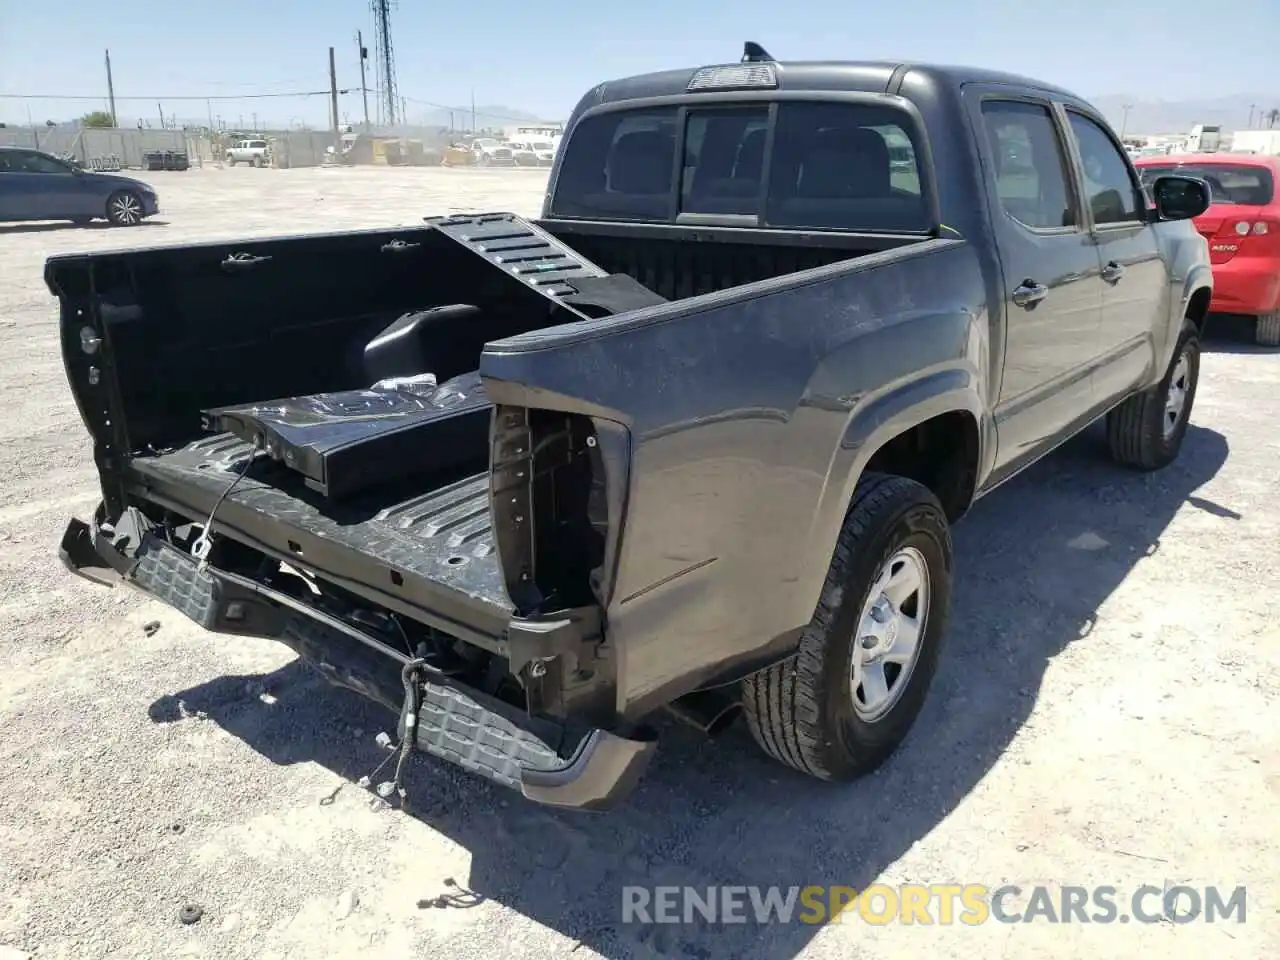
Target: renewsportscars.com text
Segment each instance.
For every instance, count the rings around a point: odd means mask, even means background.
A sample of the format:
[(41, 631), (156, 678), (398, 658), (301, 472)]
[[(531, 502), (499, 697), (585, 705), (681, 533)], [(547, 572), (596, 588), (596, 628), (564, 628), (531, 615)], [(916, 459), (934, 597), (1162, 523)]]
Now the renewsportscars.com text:
[(912, 884), (893, 886), (876, 884), (862, 891), (843, 886), (765, 887), (746, 886), (694, 887), (663, 886), (651, 887), (629, 886), (622, 889), (622, 919), (623, 923), (658, 924), (702, 923), (823, 924), (855, 920), (869, 924), (978, 925), (993, 921), (1004, 923), (1141, 923), (1245, 922), (1247, 893), (1244, 887), (1232, 888), (1142, 885), (1125, 892), (1114, 886), (1066, 886), (1058, 887), (1005, 885), (993, 888), (979, 884)]

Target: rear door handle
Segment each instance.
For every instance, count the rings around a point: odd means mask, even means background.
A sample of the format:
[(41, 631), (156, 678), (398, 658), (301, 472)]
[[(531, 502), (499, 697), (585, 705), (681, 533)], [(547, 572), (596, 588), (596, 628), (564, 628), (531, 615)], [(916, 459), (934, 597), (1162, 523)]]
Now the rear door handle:
[(1101, 272), (1101, 276), (1103, 280), (1109, 283), (1117, 283), (1124, 275), (1125, 271), (1124, 267), (1115, 261), (1110, 261), (1104, 267)]
[(1048, 287), (1029, 279), (1024, 281), (1013, 291), (1012, 299), (1015, 304), (1022, 307), (1030, 307), (1045, 299), (1048, 295)]

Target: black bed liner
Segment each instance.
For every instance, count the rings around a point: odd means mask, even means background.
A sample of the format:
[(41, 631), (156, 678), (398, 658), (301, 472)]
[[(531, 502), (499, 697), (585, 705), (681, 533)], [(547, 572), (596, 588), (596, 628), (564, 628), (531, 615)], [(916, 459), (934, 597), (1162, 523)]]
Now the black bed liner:
[(426, 494), (366, 496), (336, 505), (298, 483), (285, 485), (288, 471), (262, 454), (219, 505), (219, 500), (245, 464), (253, 447), (231, 434), (219, 434), (193, 442), (173, 452), (131, 460), (131, 480), (148, 499), (203, 524), (217, 503), (213, 530), (420, 621), (492, 650), (499, 650), (514, 608), (507, 596), (491, 530), (488, 473), (484, 472), (436, 485)]

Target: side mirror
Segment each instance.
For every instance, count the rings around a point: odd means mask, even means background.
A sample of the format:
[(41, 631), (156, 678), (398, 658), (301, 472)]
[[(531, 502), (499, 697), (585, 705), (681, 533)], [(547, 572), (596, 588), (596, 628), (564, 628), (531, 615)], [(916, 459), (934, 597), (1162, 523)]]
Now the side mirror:
[(1178, 175), (1166, 175), (1155, 178), (1151, 186), (1151, 193), (1154, 201), (1156, 214), (1159, 220), (1182, 220), (1194, 218), (1204, 213), (1210, 203), (1209, 185), (1201, 179)]

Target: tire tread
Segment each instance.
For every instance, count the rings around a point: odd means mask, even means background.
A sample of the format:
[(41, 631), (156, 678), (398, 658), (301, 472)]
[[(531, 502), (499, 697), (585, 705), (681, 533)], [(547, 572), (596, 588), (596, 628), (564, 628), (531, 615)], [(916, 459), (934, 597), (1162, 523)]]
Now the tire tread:
[(1163, 468), (1176, 457), (1182, 441), (1180, 433), (1171, 449), (1167, 448), (1162, 429), (1164, 394), (1178, 358), (1188, 342), (1193, 341), (1198, 345), (1199, 335), (1196, 327), (1189, 321), (1184, 321), (1169, 365), (1159, 383), (1152, 387), (1129, 397), (1106, 415), (1105, 422), (1107, 443), (1113, 459), (1121, 465), (1148, 472)]
[(1264, 346), (1280, 346), (1280, 311), (1258, 316), (1255, 334), (1257, 344)]
[(822, 727), (822, 710), (815, 693), (821, 690), (832, 644), (828, 642), (829, 632), (848, 583), (848, 569), (861, 542), (867, 537), (875, 517), (895, 500), (920, 488), (919, 484), (906, 478), (870, 473), (858, 484), (843, 526), (813, 619), (804, 633), (796, 655), (743, 680), (743, 713), (751, 734), (769, 756), (797, 770), (823, 780), (834, 780), (835, 774), (823, 760), (825, 737)]

